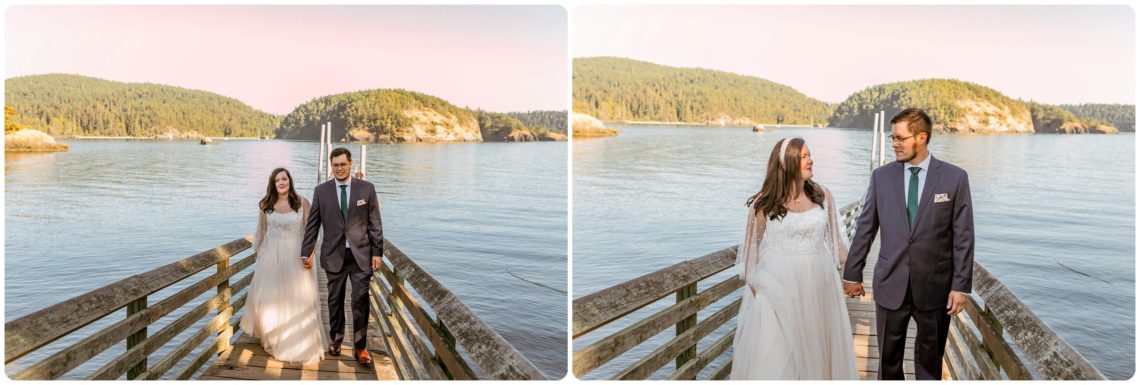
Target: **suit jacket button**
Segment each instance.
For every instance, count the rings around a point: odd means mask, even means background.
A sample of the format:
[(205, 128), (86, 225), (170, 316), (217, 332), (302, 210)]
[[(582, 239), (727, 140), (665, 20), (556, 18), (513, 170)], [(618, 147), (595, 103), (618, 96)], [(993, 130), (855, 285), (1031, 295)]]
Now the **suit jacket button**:
[(908, 243), (913, 244), (913, 239), (909, 239)]

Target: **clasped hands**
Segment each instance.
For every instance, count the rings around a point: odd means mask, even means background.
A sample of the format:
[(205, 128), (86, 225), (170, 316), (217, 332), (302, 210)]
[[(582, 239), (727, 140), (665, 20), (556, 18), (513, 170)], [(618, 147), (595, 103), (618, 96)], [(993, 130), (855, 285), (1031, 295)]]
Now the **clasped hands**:
[[(962, 311), (965, 305), (967, 293), (951, 291), (949, 295), (946, 307), (948, 315), (955, 316)], [(843, 288), (846, 295), (851, 298), (858, 297), (865, 295), (865, 291), (861, 282), (843, 282)]]
[[(373, 256), (371, 259), (371, 266), (373, 270), (379, 269), (381, 262), (381, 256)], [(302, 263), (305, 269), (311, 269), (313, 265), (313, 261), (311, 257), (302, 257)]]

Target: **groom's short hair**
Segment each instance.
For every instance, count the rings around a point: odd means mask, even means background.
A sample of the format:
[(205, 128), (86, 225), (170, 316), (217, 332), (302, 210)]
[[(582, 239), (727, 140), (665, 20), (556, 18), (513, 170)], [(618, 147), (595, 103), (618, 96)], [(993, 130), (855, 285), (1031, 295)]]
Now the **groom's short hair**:
[(330, 162), (335, 158), (341, 155), (345, 155), (350, 163), (352, 160), (351, 152), (345, 148), (341, 147), (340, 148), (336, 148), (330, 153), (329, 158)]
[(895, 115), (890, 121), (891, 124), (902, 122), (906, 122), (909, 130), (911, 134), (916, 135), (920, 133), (927, 133), (927, 138), (926, 143), (928, 144), (931, 138), (932, 130), (932, 120), (922, 109), (914, 108), (907, 108)]

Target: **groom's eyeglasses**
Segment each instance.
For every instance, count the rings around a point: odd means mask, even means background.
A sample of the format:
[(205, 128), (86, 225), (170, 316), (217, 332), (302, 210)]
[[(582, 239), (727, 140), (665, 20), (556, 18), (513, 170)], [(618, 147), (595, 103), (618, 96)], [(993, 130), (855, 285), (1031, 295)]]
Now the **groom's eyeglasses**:
[(900, 142), (916, 136), (917, 134), (905, 137), (901, 137), (894, 135), (888, 136), (888, 138), (892, 143), (896, 142)]
[(335, 163), (331, 165), (335, 168), (343, 168), (348, 166), (350, 164), (346, 163)]

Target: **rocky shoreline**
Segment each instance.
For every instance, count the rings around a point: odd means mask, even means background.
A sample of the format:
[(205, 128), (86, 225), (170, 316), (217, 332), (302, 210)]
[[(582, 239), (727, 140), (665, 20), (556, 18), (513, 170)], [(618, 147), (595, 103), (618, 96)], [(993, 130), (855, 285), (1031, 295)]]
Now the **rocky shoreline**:
[(13, 153), (22, 152), (64, 152), (70, 150), (70, 146), (63, 143), (57, 143), (54, 138), (47, 134), (37, 130), (31, 129), (22, 129), (17, 131), (5, 134), (5, 151)]

